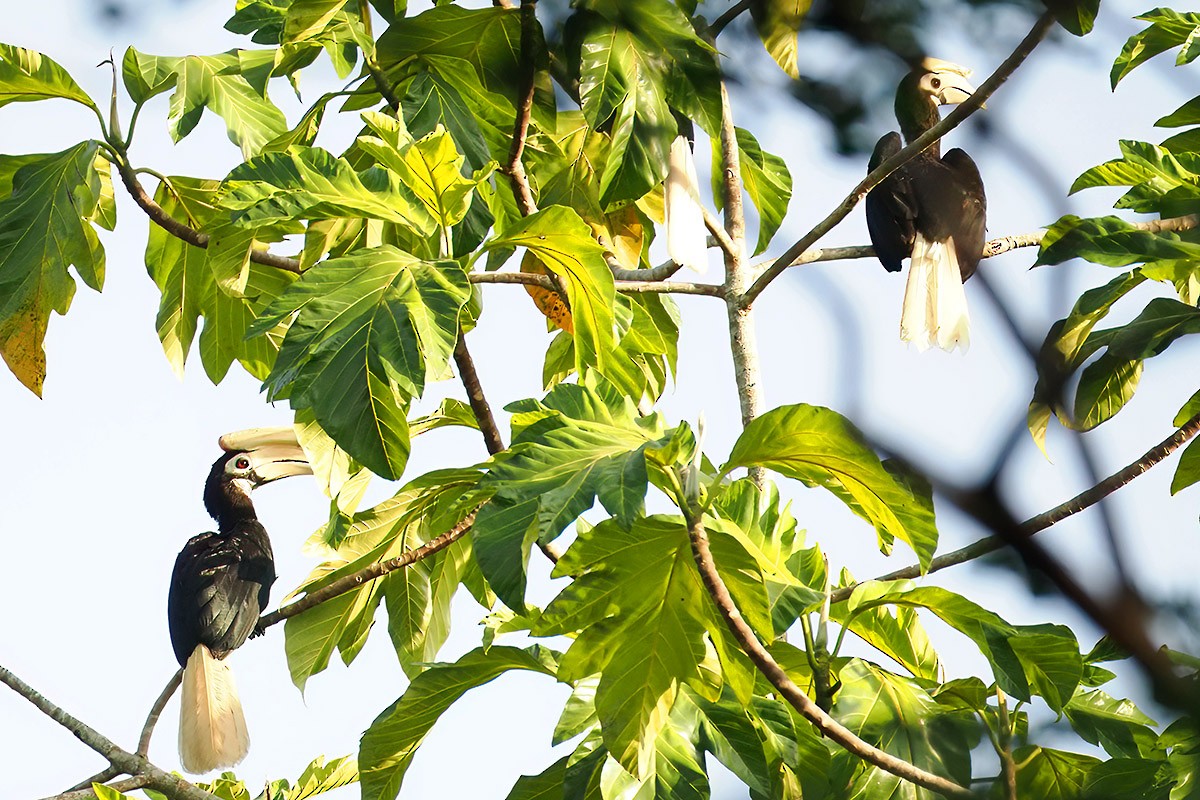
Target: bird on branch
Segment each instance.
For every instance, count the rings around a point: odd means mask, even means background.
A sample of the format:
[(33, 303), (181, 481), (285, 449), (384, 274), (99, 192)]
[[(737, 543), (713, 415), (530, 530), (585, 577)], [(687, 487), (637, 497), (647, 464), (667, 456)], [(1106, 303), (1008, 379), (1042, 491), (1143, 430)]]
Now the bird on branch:
[(249, 736), (232, 673), (224, 659), (256, 632), (257, 619), (268, 604), (271, 585), (276, 579), (271, 545), (266, 531), (258, 520), (250, 496), (255, 488), (288, 476), (313, 473), (292, 427), (254, 429), (227, 434), (218, 440), (224, 452), (213, 465), (204, 487), (204, 506), (218, 524), (218, 530), (191, 537), (177, 557), (171, 579), (168, 603), (168, 619), (172, 644), (178, 662), (183, 668), (179, 745), (182, 767), (190, 773), (199, 774), (240, 763), (248, 751)]
[[(913, 343), (922, 351), (935, 344), (945, 350), (969, 346), (969, 320), (963, 283), (975, 272), (982, 253), (986, 229), (986, 200), (981, 176), (973, 160), (958, 147), (941, 156), (938, 141), (896, 170), (867, 194), (865, 207), (870, 238), (881, 263), (888, 271), (899, 272), (903, 258), (911, 258), (901, 314), (901, 340)], [(927, 58), (902, 79), (895, 98), (895, 112), (905, 143), (911, 143), (940, 121), (938, 106), (962, 103), (976, 91), (967, 80), (972, 70), (939, 59)], [(902, 149), (900, 134), (891, 131), (879, 140), (869, 161), (869, 172)]]

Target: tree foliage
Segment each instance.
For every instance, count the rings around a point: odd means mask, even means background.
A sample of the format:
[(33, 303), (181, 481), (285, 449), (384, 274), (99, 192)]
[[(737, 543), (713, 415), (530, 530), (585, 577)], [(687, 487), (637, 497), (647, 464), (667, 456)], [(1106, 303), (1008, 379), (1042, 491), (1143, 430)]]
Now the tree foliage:
[[(367, 800), (392, 800), (437, 717), (475, 688), (515, 669), (536, 672), (571, 688), (554, 741), (576, 741), (573, 753), (512, 787), (509, 798), (707, 798), (710, 755), (761, 798), (928, 797), (925, 789), (823, 737), (747, 652), (705, 567), (701, 538), (739, 616), (787, 678), (862, 742), (943, 780), (1004, 796), (1006, 775), (990, 783), (986, 763), (998, 757), (1019, 798), (1186, 798), (1195, 786), (1197, 734), (1187, 714), (1163, 728), (1135, 706), (1102, 690), (1125, 651), (1105, 641), (1085, 653), (1072, 630), (1051, 622), (1016, 626), (964, 595), (909, 580), (858, 581), (811, 540), (767, 471), (828, 492), (874, 531), (874, 546), (890, 555), (898, 539), (924, 575), (940, 550), (933, 486), (907, 463), (883, 458), (851, 421), (832, 409), (797, 403), (750, 418), (729, 453), (705, 452), (702, 429), (654, 411), (676, 368), (681, 320), (667, 285), (641, 292), (624, 272), (662, 282), (649, 263), (672, 139), (696, 125), (713, 145), (716, 204), (733, 213), (724, 188), (730, 151), (739, 154), (741, 186), (758, 216), (752, 251), (770, 248), (793, 193), (788, 165), (746, 130), (723, 125), (722, 58), (712, 36), (713, 10), (686, 0), (579, 0), (546, 31), (533, 6), (476, 8), (447, 2), (419, 13), (387, 0), (239, 0), (227, 27), (256, 46), (208, 55), (158, 56), (127, 50), (108, 116), (50, 56), (0, 45), (0, 103), (68, 99), (96, 112), (97, 135), (57, 153), (0, 156), (0, 351), (16, 379), (39, 394), (47, 368), (42, 344), (52, 312), (68, 313), (77, 277), (99, 292), (106, 268), (99, 230), (115, 228), (114, 179), (150, 214), (145, 266), (162, 295), (156, 324), (167, 360), (182, 373), (197, 337), (203, 371), (219, 383), (235, 361), (295, 411), (298, 432), (334, 502), (320, 536), (331, 554), (298, 590), (308, 593), (428, 543), (476, 513), (467, 538), (287, 619), (284, 643), (293, 680), (302, 691), (337, 654), (350, 665), (385, 609), (388, 637), (411, 681), (400, 696), (386, 696), (354, 759), (314, 761), (295, 783), (277, 782), (266, 796), (299, 800), (357, 779)], [(1061, 218), (1041, 238), (1038, 266), (1082, 258), (1118, 271), (1106, 285), (1088, 289), (1044, 338), (1028, 425), (1041, 447), (1053, 416), (1075, 431), (1101, 426), (1133, 399), (1146, 362), (1200, 328), (1200, 96), (1157, 122), (1181, 130), (1160, 144), (1123, 140), (1119, 157), (1088, 170), (1071, 187), (1128, 186), (1116, 208), (1158, 216), (1157, 226), (1113, 216)], [(507, 399), (511, 442), (482, 462), (406, 476), (417, 435), (440, 425), (491, 426), (477, 406), (451, 401), (429, 417), (412, 412), (430, 384), (454, 378), (457, 352), (483, 312), (479, 288), (500, 274), (526, 281), (557, 333), (545, 353), (543, 397)], [(133, 121), (123, 135), (115, 109), (169, 92), (168, 132), (181, 141), (207, 111), (220, 117), (245, 160), (224, 176), (162, 176), (153, 196), (140, 191)], [(1154, 55), (1177, 49), (1180, 69), (1200, 56), (1200, 15), (1156, 8), (1113, 62), (1113, 85)], [(809, 3), (769, 0), (749, 4), (763, 48), (787, 75), (798, 75), (796, 43)], [(344, 92), (321, 96), (292, 128), (269, 94), (323, 57), (348, 81)], [(437, 661), (460, 585), (492, 611), (480, 646), (451, 663)], [(978, 649), (988, 668), (979, 676), (949, 681), (922, 621), (937, 618)], [(553, 570), (565, 586), (543, 609), (526, 596), (528, 560), (568, 542)], [(1087, 755), (1051, 748), (1028, 730), (1032, 708), (1062, 717)], [(339, 153), (312, 143), (329, 114), (351, 115), (360, 133)], [(1076, 36), (1091, 30), (1098, 2), (1049, 2), (1056, 19)], [(1101, 328), (1109, 312), (1145, 281), (1163, 287), (1128, 323)], [(405, 483), (389, 500), (359, 511), (363, 484), (372, 476)], [(1172, 492), (1200, 482), (1200, 445), (1190, 445), (1177, 465)], [(232, 773), (207, 786), (217, 798), (250, 798)], [(522, 649), (496, 642), (513, 630), (544, 642)], [(1173, 420), (1182, 427), (1200, 413), (1200, 391)], [(864, 643), (871, 658), (843, 655), (847, 633)], [(733, 279), (712, 291), (738, 313)], [(744, 267), (740, 254), (726, 253), (730, 271)], [(496, 271), (519, 254), (522, 271)], [(522, 182), (535, 207), (522, 207)]]

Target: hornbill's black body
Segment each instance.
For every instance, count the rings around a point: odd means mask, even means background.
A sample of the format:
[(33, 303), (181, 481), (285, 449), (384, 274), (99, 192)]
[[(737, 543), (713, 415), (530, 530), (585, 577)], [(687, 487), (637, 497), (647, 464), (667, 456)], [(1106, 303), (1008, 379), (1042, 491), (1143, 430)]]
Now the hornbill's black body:
[[(867, 227), (879, 260), (888, 271), (900, 271), (903, 258), (912, 258), (902, 314), (901, 337), (923, 349), (934, 343), (945, 349), (968, 345), (968, 322), (962, 285), (976, 270), (984, 246), (986, 227), (986, 200), (982, 180), (975, 164), (963, 150), (955, 148), (942, 157), (937, 142), (893, 172), (866, 196)], [(966, 80), (969, 70), (937, 59), (929, 59), (902, 80), (896, 95), (895, 111), (905, 140), (908, 144), (939, 122), (938, 105), (961, 102), (975, 91)], [(900, 135), (892, 131), (878, 140), (868, 168), (872, 170), (902, 149)]]
[(248, 747), (248, 734), (231, 673), (222, 660), (252, 635), (276, 577), (270, 540), (256, 516), (249, 494), (254, 488), (285, 476), (312, 473), (291, 429), (271, 429), (242, 432), (221, 437), (223, 448), (243, 447), (224, 454), (213, 464), (204, 489), (205, 507), (218, 524), (218, 530), (191, 537), (175, 560), (168, 601), (168, 620), (173, 648), (178, 662), (184, 667), (182, 708), (180, 718), (180, 753), (185, 770), (198, 774), (234, 764), (243, 758)]

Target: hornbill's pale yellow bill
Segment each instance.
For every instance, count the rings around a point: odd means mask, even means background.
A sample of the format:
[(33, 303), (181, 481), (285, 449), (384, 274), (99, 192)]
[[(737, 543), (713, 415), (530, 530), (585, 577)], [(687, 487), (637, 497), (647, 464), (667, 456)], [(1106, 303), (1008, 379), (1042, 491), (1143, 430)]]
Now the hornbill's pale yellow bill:
[[(901, 317), (901, 338), (923, 350), (934, 344), (946, 350), (969, 346), (969, 320), (963, 283), (974, 273), (981, 256), (986, 232), (986, 199), (979, 171), (969, 156), (957, 147), (942, 157), (937, 142), (891, 174), (866, 196), (866, 215), (872, 242), (883, 266), (890, 271), (900, 271), (903, 258), (911, 258)], [(977, 91), (968, 80), (972, 70), (946, 61), (929, 57), (901, 80), (896, 96), (895, 111), (905, 142), (911, 143), (940, 120), (938, 106), (961, 103)], [(871, 171), (902, 149), (900, 135), (892, 132), (879, 139), (868, 166)]]
[(234, 432), (220, 438), (223, 455), (213, 464), (204, 489), (204, 505), (218, 524), (218, 530), (193, 536), (178, 555), (172, 575), (168, 605), (168, 619), (174, 653), (184, 669), (178, 745), (183, 768), (190, 773), (203, 773), (240, 763), (248, 750), (249, 739), (244, 715), (230, 668), (223, 659), (254, 633), (259, 616), (266, 607), (275, 574), (270, 539), (257, 517), (249, 495), (255, 488), (288, 476), (313, 473), (291, 427)]

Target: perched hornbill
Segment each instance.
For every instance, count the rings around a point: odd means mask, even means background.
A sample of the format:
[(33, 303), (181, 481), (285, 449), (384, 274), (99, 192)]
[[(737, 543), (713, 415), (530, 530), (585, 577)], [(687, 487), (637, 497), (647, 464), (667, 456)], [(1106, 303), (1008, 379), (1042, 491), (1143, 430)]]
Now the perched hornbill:
[(177, 557), (171, 579), (168, 606), (169, 631), (177, 660), (183, 668), (179, 747), (183, 769), (196, 774), (239, 763), (249, 748), (247, 728), (231, 670), (223, 659), (253, 634), (260, 614), (268, 603), (270, 588), (276, 577), (270, 540), (256, 516), (250, 495), (254, 488), (287, 476), (313, 473), (291, 427), (242, 431), (224, 435), (219, 441), (225, 452), (213, 465), (204, 488), (205, 507), (218, 524), (218, 530), (191, 537)]
[[(934, 343), (946, 350), (969, 346), (969, 321), (963, 284), (976, 270), (985, 240), (986, 199), (980, 173), (971, 158), (960, 149), (952, 149), (942, 158), (936, 141), (869, 192), (865, 203), (870, 239), (883, 266), (889, 271), (900, 271), (902, 258), (911, 257), (901, 316), (901, 338), (924, 350)], [(938, 105), (963, 103), (976, 89), (966, 80), (971, 70), (939, 59), (927, 58), (901, 81), (895, 98), (895, 112), (906, 143), (910, 143), (939, 121)], [(869, 171), (902, 149), (899, 135), (892, 131), (879, 140), (870, 159)]]

